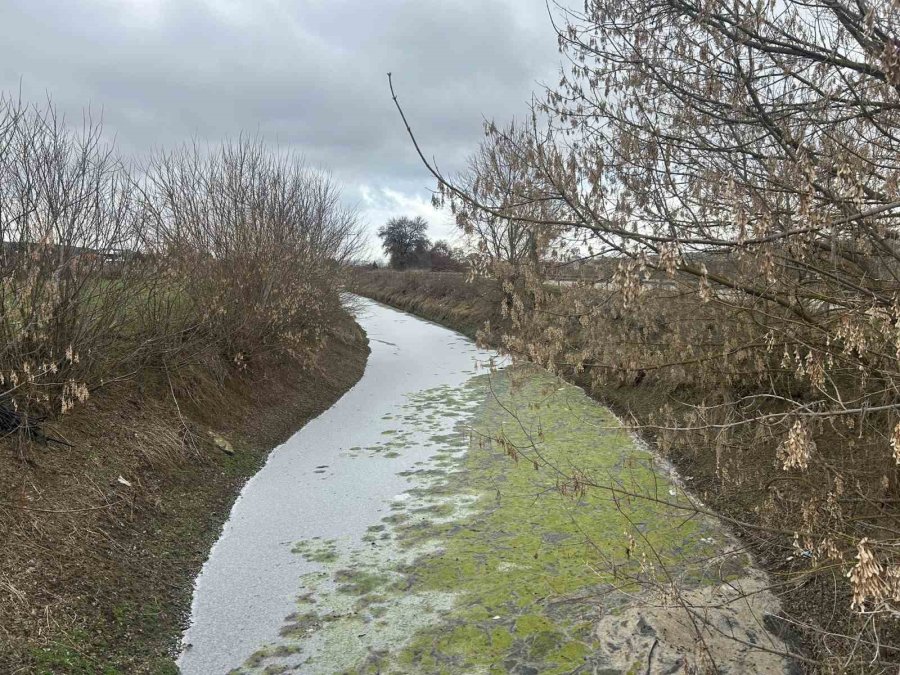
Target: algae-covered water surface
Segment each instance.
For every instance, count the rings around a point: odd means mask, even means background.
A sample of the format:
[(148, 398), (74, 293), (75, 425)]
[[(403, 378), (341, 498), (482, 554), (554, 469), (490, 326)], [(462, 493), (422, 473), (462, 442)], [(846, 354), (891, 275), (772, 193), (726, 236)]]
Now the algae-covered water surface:
[[(491, 356), (451, 332), (372, 304), (361, 321), (373, 342), (372, 362), (357, 388), (284, 447), (246, 489), (197, 586), (195, 616), (181, 664), (186, 672), (255, 673), (580, 673), (681, 672), (711, 664), (723, 672), (781, 672), (781, 642), (762, 628), (762, 616), (778, 610), (763, 581), (718, 522), (697, 513), (664, 466), (623, 428), (616, 418), (578, 389), (532, 366), (490, 364)], [(762, 658), (749, 647), (759, 644), (767, 648)]]
[[(519, 672), (523, 673), (616, 672), (594, 628), (604, 616), (615, 614), (649, 589), (673, 583), (688, 589), (745, 574), (739, 563), (720, 555), (727, 543), (710, 520), (689, 516), (681, 492), (611, 414), (578, 390), (535, 368), (518, 366), (475, 377), (459, 389), (437, 388), (409, 397), (392, 438), (402, 438), (404, 428), (438, 432), (437, 418), (455, 417), (453, 433), (431, 433), (435, 454), (407, 474), (410, 488), (392, 503), (392, 514), (371, 525), (362, 546), (350, 542), (309, 540), (296, 543), (296, 554), (321, 563), (321, 569), (303, 578), (296, 612), (287, 617), (280, 641), (254, 654), (240, 671), (301, 669), (306, 672)], [(357, 455), (363, 462), (379, 455), (375, 447)]]

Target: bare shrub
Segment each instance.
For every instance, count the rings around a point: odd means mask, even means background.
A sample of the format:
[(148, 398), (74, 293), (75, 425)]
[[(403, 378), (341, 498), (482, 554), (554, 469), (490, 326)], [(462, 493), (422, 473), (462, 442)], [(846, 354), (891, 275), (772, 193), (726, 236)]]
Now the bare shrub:
[(176, 322), (189, 315), (191, 336), (206, 345), (216, 345), (220, 353), (238, 364), (260, 351), (284, 347), (297, 356), (307, 356), (318, 349), (340, 301), (334, 284), (342, 265), (356, 254), (361, 235), (354, 213), (341, 205), (339, 188), (329, 176), (306, 166), (300, 158), (288, 155), (273, 155), (257, 140), (243, 138), (206, 154), (195, 146), (157, 155), (148, 166), (145, 195), (149, 221), (144, 243), (153, 256), (166, 261), (171, 296), (166, 305), (179, 304)]
[(149, 165), (133, 173), (104, 141), (101, 126), (89, 118), (75, 131), (50, 106), (30, 107), (4, 97), (0, 101), (0, 391), (5, 430), (38, 432), (30, 421), (67, 412), (99, 386), (155, 370), (170, 378), (197, 364), (221, 377), (230, 369), (243, 369), (255, 354), (278, 350), (308, 360), (321, 346), (340, 304), (339, 283), (342, 265), (356, 252), (362, 236), (353, 211), (342, 206), (338, 186), (326, 173), (311, 169), (296, 157), (273, 154), (258, 141), (243, 139), (206, 154), (195, 147), (157, 155)]
[(7, 97), (0, 100), (0, 303), (0, 389), (10, 405), (58, 413), (87, 398), (90, 387), (113, 375), (129, 355), (122, 338), (129, 330), (128, 308), (140, 297), (145, 280), (134, 269), (128, 252), (133, 250), (135, 232), (140, 219), (130, 175), (102, 139), (100, 126), (87, 118), (79, 132), (72, 131), (50, 105), (41, 108), (25, 106)]

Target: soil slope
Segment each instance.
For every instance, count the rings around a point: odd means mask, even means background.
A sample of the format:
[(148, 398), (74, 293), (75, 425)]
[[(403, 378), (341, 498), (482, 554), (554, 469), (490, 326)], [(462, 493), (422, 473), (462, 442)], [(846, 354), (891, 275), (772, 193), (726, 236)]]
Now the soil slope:
[(343, 314), (315, 362), (302, 367), (294, 360), (269, 356), (256, 359), (242, 372), (216, 376), (199, 370), (194, 381), (173, 383), (159, 373), (142, 375), (134, 381), (109, 385), (52, 429), (75, 446), (22, 449), (8, 438), (0, 449), (7, 457), (0, 465), (0, 652), (0, 673), (176, 673), (173, 656), (190, 607), (192, 584), (243, 483), (260, 467), (272, 448), (330, 405), (361, 377), (368, 353), (366, 337), (349, 314)]

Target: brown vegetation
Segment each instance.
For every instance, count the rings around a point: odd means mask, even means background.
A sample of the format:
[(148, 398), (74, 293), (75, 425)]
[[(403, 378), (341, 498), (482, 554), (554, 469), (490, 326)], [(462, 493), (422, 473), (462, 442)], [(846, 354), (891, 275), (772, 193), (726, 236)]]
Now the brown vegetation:
[[(558, 41), (568, 64), (559, 81), (536, 102), (525, 123), (502, 128), (490, 123), (472, 175), (445, 177), (415, 145), (464, 232), (483, 240), (483, 224), (508, 223), (531, 231), (532, 255), (518, 261), (490, 256), (478, 270), (497, 278), (503, 290), (502, 316), (510, 322), (502, 345), (555, 371), (578, 373), (600, 392), (635, 382), (667, 392), (658, 411), (640, 422), (666, 452), (713, 457), (721, 490), (759, 509), (753, 531), (790, 563), (789, 583), (831, 600), (835, 610), (824, 617), (792, 616), (798, 626), (814, 632), (815, 657), (824, 669), (894, 672), (900, 662), (900, 511), (900, 369), (900, 274), (898, 105), (900, 13), (897, 3), (833, 0), (773, 3), (665, 0), (593, 0), (574, 10), (558, 10)], [(549, 290), (546, 282), (568, 263), (587, 260), (616, 270), (609, 284), (578, 283)], [(831, 631), (829, 615), (848, 620)]]
[(327, 327), (340, 308), (337, 286), (341, 263), (355, 252), (359, 236), (354, 214), (341, 207), (337, 186), (325, 175), (292, 158), (270, 154), (261, 143), (244, 138), (207, 154), (190, 147), (156, 155), (148, 165), (133, 173), (103, 144), (100, 127), (88, 123), (80, 134), (72, 132), (51, 109), (28, 108), (8, 99), (0, 99), (0, 290), (0, 404), (33, 420), (68, 413), (96, 390), (150, 368), (172, 378), (191, 377), (192, 367), (224, 377), (228, 368), (241, 367), (261, 353), (278, 350), (305, 359), (320, 349)]
[(359, 268), (354, 270), (348, 281), (351, 290), (362, 295), (415, 314), (458, 331), (474, 339), (487, 323), (496, 321), (502, 295), (498, 285), (491, 280), (485, 279), (476, 284), (466, 283), (466, 277), (463, 273), (415, 271), (376, 270)]
[[(340, 397), (363, 373), (367, 351), (365, 337), (349, 315), (340, 315), (332, 328), (325, 348), (303, 369), (290, 357), (269, 355), (244, 370), (231, 372), (221, 384), (214, 376), (200, 374), (190, 383), (183, 382), (171, 390), (165, 377), (150, 372), (97, 394), (55, 425), (74, 444), (73, 448), (33, 451), (31, 465), (7, 461), (0, 465), (0, 542), (0, 673), (176, 673), (173, 660), (188, 615), (193, 582), (243, 483), (259, 468), (272, 448)], [(230, 443), (234, 454), (227, 454), (214, 443), (220, 437)]]
[[(272, 154), (258, 141), (244, 138), (207, 153), (192, 147), (160, 153), (138, 170), (126, 166), (104, 142), (100, 127), (89, 120), (75, 132), (50, 107), (34, 108), (0, 97), (0, 449), (7, 457), (0, 465), (0, 672), (171, 672), (171, 653), (187, 608), (192, 581), (241, 482), (253, 472), (272, 445), (328, 405), (360, 376), (365, 357), (365, 339), (340, 305), (342, 264), (356, 252), (359, 235), (354, 213), (343, 208), (334, 181), (292, 157)], [(238, 450), (232, 455), (222, 453), (210, 433), (225, 435)]]
[[(734, 437), (727, 446), (715, 432), (674, 435), (657, 427), (668, 426), (680, 429), (712, 395), (705, 382), (685, 379), (677, 383), (656, 377), (652, 370), (621, 378), (617, 382), (598, 384), (589, 371), (561, 365), (558, 371), (635, 425), (677, 468), (691, 491), (724, 517), (770, 574), (785, 611), (782, 624), (769, 627), (783, 634), (793, 649), (823, 663), (832, 655), (848, 656), (847, 645), (855, 640), (867, 620), (851, 610), (851, 594), (840, 568), (823, 565), (810, 572), (809, 555), (794, 537), (809, 517), (800, 506), (818, 498), (821, 486), (810, 480), (797, 480), (785, 472), (769, 444), (761, 443), (757, 433)], [(351, 285), (356, 292), (446, 325), (499, 348), (511, 327), (502, 307), (503, 295), (496, 280), (481, 278), (468, 281), (464, 276), (418, 272), (362, 271), (353, 274)], [(592, 337), (589, 330), (603, 330), (608, 338), (619, 333), (626, 348), (637, 348), (634, 335), (647, 331), (659, 337), (682, 322), (702, 321), (705, 306), (688, 297), (658, 289), (643, 296), (658, 318), (653, 328), (635, 323), (635, 316), (615, 311), (610, 307), (610, 291), (595, 291), (598, 305), (608, 308), (608, 317), (592, 322), (590, 329), (568, 324), (567, 339), (572, 346)], [(856, 457), (843, 457), (841, 444), (823, 435), (817, 438), (819, 452), (838, 467), (881, 450), (874, 439), (859, 438)], [(884, 654), (891, 654), (895, 630), (889, 625), (881, 627)], [(548, 292), (563, 313), (565, 299), (556, 287)], [(894, 506), (888, 502), (881, 506), (887, 514)], [(866, 503), (856, 501), (862, 514)], [(610, 350), (619, 350), (619, 344), (610, 344)]]

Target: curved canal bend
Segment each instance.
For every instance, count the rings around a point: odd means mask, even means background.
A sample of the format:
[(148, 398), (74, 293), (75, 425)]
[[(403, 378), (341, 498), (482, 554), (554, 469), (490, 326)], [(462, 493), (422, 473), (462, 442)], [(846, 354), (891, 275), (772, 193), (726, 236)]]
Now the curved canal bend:
[[(185, 674), (303, 672), (625, 672), (639, 665), (645, 672), (669, 672), (688, 663), (711, 659), (722, 672), (784, 672), (783, 643), (766, 631), (764, 617), (778, 609), (764, 582), (719, 523), (684, 510), (689, 499), (650, 453), (637, 445), (611, 414), (575, 388), (531, 367), (500, 368), (496, 357), (457, 333), (367, 300), (360, 300), (359, 322), (369, 335), (371, 354), (363, 377), (341, 400), (273, 451), (264, 468), (246, 484), (196, 583), (191, 618), (179, 664)], [(584, 480), (607, 487), (583, 489)]]

